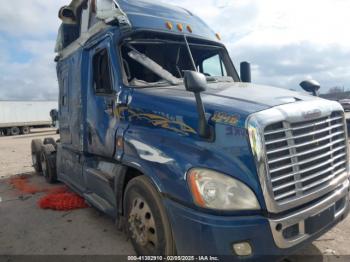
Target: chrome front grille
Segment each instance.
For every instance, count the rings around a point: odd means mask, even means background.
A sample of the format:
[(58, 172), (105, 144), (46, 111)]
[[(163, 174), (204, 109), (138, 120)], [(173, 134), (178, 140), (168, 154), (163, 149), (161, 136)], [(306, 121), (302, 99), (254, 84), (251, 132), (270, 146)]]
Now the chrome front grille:
[(312, 120), (294, 122), (282, 121), (267, 125), (264, 130), (264, 135), (265, 151), (267, 159), (267, 173), (271, 188), (274, 200), (278, 203), (287, 203), (318, 191), (321, 188), (327, 185), (331, 181), (336, 178), (347, 170), (347, 152), (346, 133), (344, 125), (344, 114), (340, 111), (336, 111), (327, 116)]

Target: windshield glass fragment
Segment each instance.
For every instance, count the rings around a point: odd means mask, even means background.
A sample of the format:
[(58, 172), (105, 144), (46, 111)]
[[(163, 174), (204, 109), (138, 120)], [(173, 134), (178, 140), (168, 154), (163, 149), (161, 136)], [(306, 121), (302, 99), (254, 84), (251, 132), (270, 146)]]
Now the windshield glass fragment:
[(178, 84), (182, 82), (178, 79), (179, 78), (174, 77), (171, 73), (164, 69), (158, 64), (154, 61), (143, 54), (140, 53), (136, 51), (131, 51), (128, 53), (129, 57), (130, 57), (158, 76), (163, 79), (167, 81), (173, 85), (177, 85)]
[(238, 77), (230, 59), (225, 49), (220, 46), (196, 43), (189, 43), (191, 51), (196, 68), (194, 68), (188, 49), (184, 40), (175, 41), (167, 39), (128, 39), (121, 47), (122, 62), (126, 78), (129, 85), (139, 87), (173, 85), (178, 85), (183, 83), (184, 71), (189, 70), (196, 70), (206, 75), (208, 82), (228, 82), (237, 81)]

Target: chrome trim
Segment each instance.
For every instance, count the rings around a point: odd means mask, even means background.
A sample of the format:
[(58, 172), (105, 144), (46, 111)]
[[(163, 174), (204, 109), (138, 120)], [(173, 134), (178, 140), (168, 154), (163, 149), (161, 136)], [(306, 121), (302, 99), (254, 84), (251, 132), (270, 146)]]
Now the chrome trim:
[(293, 128), (284, 129), (274, 130), (276, 131), (265, 132), (265, 135), (268, 135), (275, 134), (287, 131), (291, 131), (298, 130), (314, 126), (315, 125), (319, 125), (328, 123), (334, 121), (342, 119), (342, 117), (334, 117), (336, 118), (332, 118), (325, 120), (313, 123), (312, 125), (305, 125)]
[[(274, 163), (288, 159), (289, 159), (292, 157), (297, 157), (310, 154), (311, 153), (313, 153), (329, 147), (341, 142), (345, 141), (345, 138), (340, 138), (342, 139), (339, 139), (323, 146), (321, 147), (316, 148), (308, 151), (306, 151), (299, 153), (279, 158), (269, 161), (268, 162), (269, 164)], [(332, 151), (336, 151), (340, 149), (344, 149), (345, 147), (346, 146), (339, 148), (338, 148), (335, 150)]]
[[(335, 214), (335, 217), (333, 221), (348, 213), (349, 205), (349, 181), (350, 180), (346, 179), (341, 186), (328, 196), (320, 201), (316, 204), (305, 208), (301, 210), (296, 212), (277, 219), (269, 219), (269, 222), (275, 243), (279, 248), (289, 248), (311, 237), (311, 235), (305, 233), (305, 220), (310, 217), (314, 216), (320, 213), (324, 210), (335, 205), (335, 203), (343, 198), (345, 199), (343, 208), (342, 206)], [(287, 228), (297, 224), (298, 224), (299, 228), (299, 234), (291, 239), (286, 239), (283, 235), (283, 230)], [(280, 228), (277, 231), (277, 225)]]
[[(345, 148), (345, 146), (341, 147), (334, 150), (331, 150), (326, 153), (319, 155), (315, 157), (309, 158), (305, 160), (297, 162), (290, 164), (285, 165), (274, 169), (270, 169), (270, 173), (272, 173), (286, 169), (292, 167), (300, 165), (306, 164), (313, 161), (324, 157), (329, 156), (340, 150), (344, 150)], [(342, 157), (346, 156), (346, 153), (342, 153), (333, 158), (332, 160)], [(311, 170), (316, 168), (313, 165)], [(292, 159), (293, 155), (290, 155), (291, 157)], [(329, 147), (329, 144), (328, 145)]]
[[(304, 143), (291, 146), (284, 147), (269, 151), (267, 154), (271, 154), (287, 150), (293, 148), (303, 147), (304, 146), (309, 144), (309, 142), (306, 142)], [(344, 133), (345, 132), (338, 132), (321, 138), (313, 141), (316, 142), (321, 142), (328, 139), (333, 138), (333, 137)]]
[[(251, 147), (255, 160), (258, 174), (267, 209), (271, 213), (279, 213), (300, 206), (325, 195), (333, 191), (349, 177), (349, 160), (346, 156), (346, 170), (335, 178), (331, 177), (326, 177), (325, 185), (315, 192), (301, 195), (296, 193), (303, 188), (284, 193), (288, 196), (295, 194), (297, 195), (287, 201), (277, 202), (273, 194), (272, 179), (269, 174), (267, 155), (265, 145), (264, 131), (265, 127), (271, 124), (282, 122), (287, 123), (295, 123), (311, 121), (328, 117), (330, 121), (324, 120), (326, 124), (343, 118), (344, 131), (333, 133), (324, 137), (314, 140), (314, 142), (319, 142), (333, 137), (337, 134), (345, 133), (347, 139), (347, 131), (345, 117), (336, 117), (329, 118), (334, 111), (340, 111), (344, 112), (340, 104), (336, 102), (320, 99), (313, 99), (315, 100), (302, 101), (278, 106), (252, 114), (247, 118), (246, 125), (249, 134)], [(291, 167), (294, 170), (287, 176), (292, 176), (315, 169), (326, 164), (324, 163), (319, 164), (300, 170), (293, 163), (297, 164), (296, 160), (297, 152), (289, 153), (288, 157), (293, 161)], [(317, 109), (322, 113), (315, 118), (305, 119), (303, 112), (308, 112)], [(288, 143), (284, 150), (296, 151), (289, 149), (296, 148), (310, 144), (309, 141), (301, 144)], [(268, 152), (270, 153), (284, 151), (279, 148)], [(287, 128), (282, 130), (287, 133), (286, 129), (292, 129), (291, 125), (287, 125)], [(349, 148), (346, 146), (346, 155), (349, 156)], [(335, 151), (340, 150), (340, 147), (332, 147)], [(337, 167), (337, 163), (331, 167), (333, 168)], [(339, 142), (345, 141), (342, 137)], [(289, 135), (287, 141), (294, 141), (289, 139)], [(320, 121), (314, 123), (320, 124)], [(321, 149), (317, 148), (316, 152)], [(299, 126), (294, 128), (301, 128)], [(300, 180), (304, 178), (299, 177)], [(301, 126), (306, 128), (305, 125)], [(345, 145), (348, 143), (344, 142)]]
[[(326, 128), (315, 131), (314, 132), (310, 132), (307, 134), (300, 135), (296, 136), (291, 136), (287, 138), (292, 140), (302, 138), (315, 135), (316, 134), (323, 133), (327, 131), (329, 131), (337, 127), (343, 127), (343, 124), (339, 124), (337, 125), (331, 126)], [(266, 145), (273, 144), (280, 142), (283, 142), (287, 140), (284, 137), (283, 139), (279, 139), (273, 140), (270, 141), (265, 143)], [(284, 132), (288, 131), (292, 131), (294, 130), (289, 128)], [(345, 132), (339, 132), (339, 134), (343, 134)], [(263, 134), (266, 135), (266, 133)]]

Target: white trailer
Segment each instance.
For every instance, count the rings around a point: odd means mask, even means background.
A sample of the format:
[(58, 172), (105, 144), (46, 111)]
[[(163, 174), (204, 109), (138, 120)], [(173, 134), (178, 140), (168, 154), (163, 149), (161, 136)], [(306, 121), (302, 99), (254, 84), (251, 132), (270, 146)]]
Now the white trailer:
[(50, 111), (53, 109), (57, 109), (58, 105), (57, 101), (0, 101), (0, 134), (11, 135), (28, 134), (31, 128), (36, 127), (52, 126), (52, 120), (50, 116)]

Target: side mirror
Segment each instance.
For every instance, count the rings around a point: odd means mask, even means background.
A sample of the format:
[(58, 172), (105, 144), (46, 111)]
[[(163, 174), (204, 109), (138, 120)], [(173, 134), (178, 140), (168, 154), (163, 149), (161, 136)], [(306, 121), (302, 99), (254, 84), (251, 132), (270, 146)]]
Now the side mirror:
[(200, 93), (206, 91), (207, 83), (206, 76), (198, 72), (192, 71), (185, 71), (184, 82), (186, 90), (190, 92), (196, 93)]
[(302, 82), (301, 81), (300, 85), (306, 92), (310, 92), (311, 93), (315, 96), (318, 96), (319, 94), (320, 85), (317, 81), (313, 80), (306, 80)]
[(199, 116), (198, 119), (198, 135), (204, 138), (209, 138), (211, 135), (211, 130), (207, 120), (205, 116), (205, 110), (204, 105), (201, 98), (201, 94), (200, 93), (205, 91), (207, 86), (207, 81), (205, 75), (202, 74), (198, 72), (192, 71), (185, 71), (184, 81), (186, 90), (190, 92), (193, 92), (195, 96), (197, 107), (197, 111)]
[(246, 62), (242, 62), (240, 65), (240, 70), (241, 80), (242, 82), (251, 83), (251, 68), (250, 63)]
[(69, 6), (64, 6), (59, 10), (59, 14), (58, 15), (61, 20), (66, 23), (71, 24), (75, 24), (77, 20), (76, 17), (76, 15), (73, 9)]

